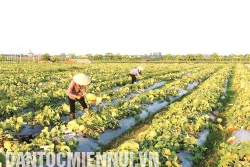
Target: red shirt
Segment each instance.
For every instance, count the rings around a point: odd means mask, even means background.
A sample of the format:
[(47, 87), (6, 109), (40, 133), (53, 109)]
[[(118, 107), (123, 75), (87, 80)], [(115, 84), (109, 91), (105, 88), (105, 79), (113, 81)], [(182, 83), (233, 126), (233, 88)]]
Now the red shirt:
[(83, 92), (85, 95), (86, 91), (86, 86), (81, 86), (77, 84), (72, 80), (66, 92), (67, 97), (68, 96), (73, 100), (77, 99), (76, 98), (75, 96), (79, 95), (82, 96)]

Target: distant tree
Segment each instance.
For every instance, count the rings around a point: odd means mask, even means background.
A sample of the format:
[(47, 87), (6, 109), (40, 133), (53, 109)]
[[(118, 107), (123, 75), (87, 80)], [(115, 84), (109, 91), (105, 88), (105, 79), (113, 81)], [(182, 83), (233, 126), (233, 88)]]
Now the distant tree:
[(211, 58), (212, 60), (217, 61), (219, 56), (218, 55), (215, 51), (213, 54), (212, 52)]
[(0, 61), (2, 61), (6, 60), (6, 56), (4, 55), (0, 55)]
[(113, 60), (114, 56), (113, 53), (106, 53), (105, 55), (105, 59), (109, 60)]
[(50, 57), (50, 61), (55, 62), (59, 61), (59, 57), (56, 55)]
[(138, 55), (135, 55), (131, 56), (131, 59), (134, 60), (138, 60), (139, 58), (139, 56)]
[(76, 58), (79, 59), (83, 59), (84, 57), (84, 55), (76, 55)]
[(220, 62), (224, 60), (225, 58), (223, 56), (219, 56), (218, 59)]
[(177, 60), (178, 63), (182, 58), (181, 55), (175, 55), (175, 59)]
[(151, 58), (150, 55), (144, 54), (142, 57), (145, 59), (150, 59)]
[(250, 54), (246, 54), (245, 57), (247, 61), (250, 61)]
[(70, 54), (69, 55), (70, 60), (71, 59), (75, 59), (76, 57), (76, 55), (72, 53)]
[(162, 60), (163, 60), (163, 56), (161, 52), (158, 52), (159, 59)]
[(127, 54), (126, 53), (123, 57), (123, 60), (127, 61), (130, 60), (130, 56)]
[(50, 57), (52, 57), (47, 53), (46, 53), (42, 55), (41, 58), (41, 59), (46, 61), (50, 61)]
[(241, 54), (239, 55), (238, 56), (238, 57), (240, 61), (241, 62), (244, 58), (242, 54)]
[(201, 61), (202, 59), (202, 54), (198, 53), (199, 54), (194, 55), (194, 59), (197, 61)]
[(91, 54), (86, 54), (84, 57), (88, 59), (95, 59), (96, 57)]
[(102, 60), (103, 58), (104, 57), (100, 54), (95, 54), (93, 57), (94, 60)]
[(166, 54), (164, 58), (165, 59), (169, 61), (173, 59), (172, 55), (170, 54)]
[(191, 54), (187, 54), (185, 58), (187, 61), (192, 61), (194, 58), (195, 57)]
[(230, 54), (229, 57), (233, 63), (235, 56), (234, 54)]
[(116, 53), (115, 55), (114, 53), (114, 59), (119, 60), (123, 59), (122, 58), (121, 54), (120, 53)]

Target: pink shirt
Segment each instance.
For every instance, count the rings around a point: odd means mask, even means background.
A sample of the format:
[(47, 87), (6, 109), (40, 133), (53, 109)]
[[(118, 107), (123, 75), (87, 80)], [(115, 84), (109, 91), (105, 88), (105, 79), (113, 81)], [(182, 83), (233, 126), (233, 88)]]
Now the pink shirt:
[(137, 68), (135, 68), (131, 70), (130, 73), (130, 74), (135, 75), (141, 75), (139, 73), (139, 69)]
[(80, 85), (77, 84), (72, 80), (66, 92), (67, 97), (68, 96), (73, 100), (77, 99), (74, 97), (77, 95), (82, 95), (82, 91), (84, 93), (86, 93), (86, 88), (85, 86), (81, 89)]

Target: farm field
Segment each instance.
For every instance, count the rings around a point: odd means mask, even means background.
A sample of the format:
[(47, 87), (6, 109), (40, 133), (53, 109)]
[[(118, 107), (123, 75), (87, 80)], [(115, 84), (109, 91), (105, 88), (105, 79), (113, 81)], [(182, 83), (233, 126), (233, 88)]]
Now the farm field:
[[(148, 152), (159, 153), (159, 166), (245, 166), (250, 166), (250, 69), (248, 64), (190, 63), (104, 63), (78, 64), (51, 63), (0, 63), (0, 160), (3, 166), (6, 162), (5, 157), (7, 151), (12, 152), (16, 155), (20, 152), (86, 152), (97, 151), (122, 152), (128, 151), (133, 152)], [(101, 102), (96, 106), (88, 106), (91, 113), (83, 113), (79, 103), (76, 103), (76, 119), (71, 121), (69, 117), (69, 105), (66, 95), (66, 91), (73, 76), (78, 73), (85, 73), (93, 80), (87, 88), (87, 92), (95, 94)], [(131, 69), (140, 65), (144, 67), (143, 78), (138, 80), (136, 84), (131, 84), (131, 79), (128, 74)], [(134, 135), (124, 138), (128, 131), (134, 131)], [(119, 143), (111, 146), (111, 142)]]

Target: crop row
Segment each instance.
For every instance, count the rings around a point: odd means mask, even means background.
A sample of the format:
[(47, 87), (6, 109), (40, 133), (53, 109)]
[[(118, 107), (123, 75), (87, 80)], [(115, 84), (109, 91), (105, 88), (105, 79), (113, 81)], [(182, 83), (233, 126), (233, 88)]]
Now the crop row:
[(181, 166), (181, 159), (178, 155), (178, 151), (188, 151), (193, 155), (192, 159), (195, 163), (198, 160), (203, 158), (202, 155), (205, 147), (200, 146), (197, 141), (199, 132), (203, 131), (205, 129), (209, 128), (209, 117), (208, 113), (217, 108), (220, 107), (220, 98), (224, 92), (225, 83), (230, 69), (229, 67), (225, 67), (212, 75), (195, 90), (189, 95), (182, 99), (181, 101), (173, 103), (165, 110), (155, 115), (150, 126), (145, 131), (138, 134), (136, 138), (127, 141), (118, 147), (108, 151), (114, 152), (119, 151), (148, 152), (160, 152), (160, 166)]
[(147, 78), (149, 79), (144, 78), (142, 81), (137, 84), (128, 84), (123, 86), (118, 89), (114, 90), (110, 90), (105, 92), (101, 92), (99, 96), (100, 96), (105, 99), (102, 100), (108, 102), (109, 102), (115, 99), (120, 98), (124, 98), (128, 95), (137, 91), (141, 89), (145, 89), (154, 84), (161, 81), (171, 81), (182, 78), (185, 75), (190, 74), (194, 72), (200, 71), (204, 69), (205, 68), (192, 68), (191, 69), (181, 68), (181, 71), (172, 73), (166, 73)]
[[(236, 91), (236, 96), (234, 101), (232, 105), (230, 105), (224, 113), (225, 114), (226, 124), (224, 129), (223, 129), (225, 133), (232, 134), (229, 132), (235, 132), (239, 131), (243, 137), (246, 132), (245, 136), (249, 136), (250, 124), (249, 125), (250, 116), (250, 73), (249, 69), (241, 64), (237, 64), (235, 69), (232, 87), (233, 90)], [(217, 166), (238, 166), (236, 167), (250, 166), (250, 144), (249, 139), (244, 141), (240, 141), (234, 136), (223, 142), (222, 142), (218, 148), (218, 153), (217, 157), (219, 157), (219, 162), (217, 162)]]

